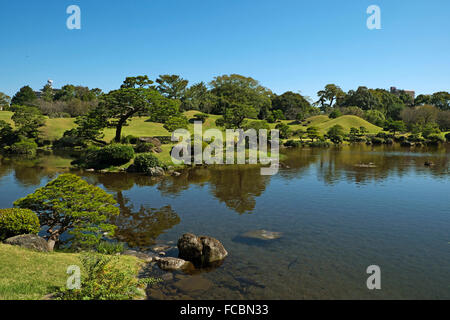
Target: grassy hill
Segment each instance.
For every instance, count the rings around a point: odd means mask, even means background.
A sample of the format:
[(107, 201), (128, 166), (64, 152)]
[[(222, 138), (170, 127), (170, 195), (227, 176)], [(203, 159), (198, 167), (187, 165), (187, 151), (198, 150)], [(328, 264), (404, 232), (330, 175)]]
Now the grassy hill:
[[(66, 272), (69, 265), (80, 265), (79, 254), (71, 253), (51, 252), (49, 253), (37, 252), (15, 246), (8, 245), (0, 243), (0, 300), (21, 300), (40, 299), (47, 294), (50, 293), (55, 286), (60, 287), (66, 283), (68, 276)], [(132, 267), (137, 272), (139, 268), (139, 259), (129, 256), (121, 256), (120, 263), (126, 268)]]
[[(282, 122), (288, 124), (294, 130), (301, 129), (305, 129), (310, 126), (317, 126), (323, 135), (328, 129), (337, 124), (341, 125), (347, 133), (352, 126), (358, 128), (363, 126), (371, 133), (377, 133), (383, 129), (376, 126), (357, 116), (346, 115), (335, 119), (330, 119), (324, 115), (319, 115), (308, 118), (300, 124), (292, 120), (283, 120)], [(163, 128), (163, 124), (160, 123), (148, 122), (146, 117), (135, 117), (129, 123), (129, 125), (123, 128), (123, 135), (146, 136), (170, 136), (170, 132)], [(45, 126), (41, 129), (44, 139), (54, 140), (61, 137), (65, 131), (75, 127), (74, 118), (47, 118)], [(217, 115), (209, 115), (203, 126), (203, 130), (217, 128), (215, 121), (221, 116)], [(12, 123), (11, 117), (13, 112), (4, 111), (0, 111), (0, 119)], [(111, 141), (114, 137), (115, 131), (113, 128), (109, 128), (104, 131), (105, 135), (105, 141)], [(195, 114), (201, 113), (198, 111), (188, 111), (184, 113), (191, 120)], [(193, 124), (189, 123), (189, 130), (193, 133)], [(274, 128), (277, 123), (272, 123), (269, 127)]]
[(349, 132), (352, 127), (360, 128), (362, 126), (366, 128), (370, 133), (377, 133), (383, 130), (382, 128), (378, 127), (359, 117), (352, 115), (345, 115), (340, 117), (321, 122), (315, 125), (322, 133), (326, 133), (328, 129), (329, 129), (335, 125), (341, 125), (347, 133)]

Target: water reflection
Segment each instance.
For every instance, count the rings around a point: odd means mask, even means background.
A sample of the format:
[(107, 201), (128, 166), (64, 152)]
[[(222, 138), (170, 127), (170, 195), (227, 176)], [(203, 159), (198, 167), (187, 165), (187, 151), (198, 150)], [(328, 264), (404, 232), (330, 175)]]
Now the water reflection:
[(123, 196), (122, 192), (118, 191), (117, 194), (116, 199), (120, 206), (120, 215), (111, 219), (111, 223), (117, 226), (115, 237), (120, 241), (127, 243), (131, 247), (135, 248), (146, 249), (155, 243), (157, 237), (174, 226), (180, 223), (180, 218), (170, 205), (163, 207), (159, 209), (149, 208), (142, 206), (136, 211), (134, 211), (134, 206), (130, 203), (129, 199)]

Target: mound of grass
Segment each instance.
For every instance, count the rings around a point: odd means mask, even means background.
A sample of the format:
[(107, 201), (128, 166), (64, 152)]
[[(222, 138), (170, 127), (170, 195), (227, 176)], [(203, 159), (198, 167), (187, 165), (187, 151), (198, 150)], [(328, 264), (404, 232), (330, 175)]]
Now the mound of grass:
[(330, 128), (336, 125), (342, 126), (345, 132), (349, 133), (352, 127), (360, 128), (362, 126), (367, 129), (369, 133), (379, 133), (383, 129), (374, 125), (359, 117), (352, 115), (345, 115), (334, 119), (314, 125), (323, 133), (326, 133)]
[[(66, 272), (69, 265), (81, 265), (79, 258), (79, 254), (53, 252), (49, 253), (37, 252), (10, 245), (0, 244), (0, 300), (33, 300), (40, 299), (51, 292), (54, 287), (60, 287), (65, 285), (68, 276)], [(120, 263), (127, 268), (132, 268), (138, 272), (140, 263), (137, 258), (130, 256), (120, 256)]]

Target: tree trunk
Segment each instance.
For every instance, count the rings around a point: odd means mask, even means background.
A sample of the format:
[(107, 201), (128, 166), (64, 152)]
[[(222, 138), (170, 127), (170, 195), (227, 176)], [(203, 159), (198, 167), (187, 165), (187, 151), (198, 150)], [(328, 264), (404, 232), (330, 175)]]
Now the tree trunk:
[(124, 121), (123, 123), (123, 121), (119, 121), (116, 127), (116, 133), (114, 141), (118, 143), (120, 142), (121, 138), (122, 129)]

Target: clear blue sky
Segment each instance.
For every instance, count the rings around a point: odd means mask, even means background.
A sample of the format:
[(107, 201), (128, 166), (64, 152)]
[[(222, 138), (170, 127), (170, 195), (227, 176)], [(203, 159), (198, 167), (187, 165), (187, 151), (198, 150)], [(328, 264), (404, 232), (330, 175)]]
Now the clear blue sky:
[[(312, 1), (290, 0), (131, 0), (127, 1), (111, 0), (62, 0), (30, 1), (17, 0), (0, 2), (0, 32), (2, 43), (0, 53), (0, 90), (12, 96), (22, 85), (30, 85), (36, 90), (42, 88), (47, 79), (53, 79), (55, 88), (68, 83), (100, 88), (107, 91), (118, 87), (126, 76), (145, 74), (154, 79), (160, 74), (179, 74), (192, 82), (209, 81), (216, 75), (235, 73), (253, 77), (278, 94), (289, 90), (313, 97), (326, 83), (336, 83), (346, 90), (355, 89), (360, 85), (376, 88), (388, 88), (392, 85), (422, 93), (450, 90), (450, 0), (340, 0), (316, 0)], [(66, 8), (72, 4), (80, 5), (82, 15), (82, 30), (68, 30), (66, 26)], [(381, 7), (381, 30), (368, 30), (366, 26), (366, 9), (371, 3)]]

